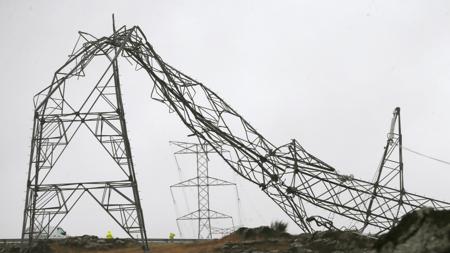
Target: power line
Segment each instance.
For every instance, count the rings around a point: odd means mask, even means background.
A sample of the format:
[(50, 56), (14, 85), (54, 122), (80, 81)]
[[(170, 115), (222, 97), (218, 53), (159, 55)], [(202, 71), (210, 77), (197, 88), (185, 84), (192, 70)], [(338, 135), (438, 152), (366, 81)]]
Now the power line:
[(402, 146), (403, 149), (415, 154), (423, 157), (426, 158), (442, 163), (448, 165), (450, 165), (450, 162), (440, 159), (433, 157), (429, 155), (424, 154), (420, 152), (416, 151), (404, 146)]

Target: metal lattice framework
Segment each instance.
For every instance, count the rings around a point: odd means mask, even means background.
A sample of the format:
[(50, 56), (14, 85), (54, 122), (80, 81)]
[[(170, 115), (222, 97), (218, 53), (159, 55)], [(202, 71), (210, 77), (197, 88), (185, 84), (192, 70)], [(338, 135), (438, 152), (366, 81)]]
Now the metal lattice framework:
[[(229, 215), (210, 209), (210, 199), (209, 188), (215, 186), (232, 186), (236, 187), (236, 184), (222, 179), (211, 177), (209, 175), (208, 160), (208, 154), (215, 154), (217, 151), (207, 144), (180, 142), (173, 142), (172, 140), (171, 144), (181, 148), (175, 152), (174, 155), (196, 155), (196, 169), (197, 173), (196, 177), (186, 180), (170, 186), (171, 190), (175, 188), (193, 187), (197, 188), (197, 205), (198, 209), (185, 215), (177, 218), (177, 222), (185, 220), (197, 220), (198, 224), (198, 239), (212, 239), (213, 234), (218, 234), (222, 235), (228, 232), (232, 232), (232, 229), (223, 229), (214, 227), (211, 224), (211, 220), (222, 219), (227, 219), (231, 221), (231, 228), (234, 228), (234, 223), (233, 218)], [(221, 154), (227, 151), (221, 150)]]
[[(83, 195), (89, 195), (108, 213), (129, 236), (142, 242), (144, 250), (148, 250), (146, 233), (134, 168), (124, 115), (117, 58), (121, 53), (121, 43), (125, 42), (119, 37), (112, 36), (110, 42), (117, 46), (107, 48), (98, 43), (86, 44), (82, 46), (85, 50), (73, 52), (68, 61), (55, 73), (51, 85), (37, 94), (34, 99), (35, 110), (31, 148), (22, 234), (22, 239), (28, 239), (30, 244), (35, 239), (49, 238), (54, 231), (77, 203)], [(80, 182), (70, 183), (48, 183), (47, 179), (59, 159), (78, 131), (82, 126), (86, 127), (99, 142), (123, 172), (123, 179), (111, 181)], [(100, 77), (85, 100), (77, 107), (67, 97), (66, 88), (69, 79), (74, 77), (79, 78), (84, 78), (84, 67), (95, 57), (103, 57), (107, 60), (106, 69)], [(87, 41), (94, 39), (87, 34), (80, 33), (81, 38)]]
[(398, 107), (394, 110), (386, 145), (376, 175), (372, 188), (372, 195), (368, 203), (364, 224), (360, 231), (362, 231), (375, 220), (371, 215), (372, 212), (384, 207), (380, 204), (376, 197), (377, 195), (382, 194), (383, 187), (388, 187), (397, 190), (393, 193), (397, 203), (396, 205), (389, 206), (389, 209), (384, 211), (389, 211), (393, 219), (392, 222), (394, 226), (399, 220), (400, 216), (407, 210), (404, 206), (405, 190), (404, 186), (403, 173), (402, 135), (401, 130), (400, 108)]
[[(64, 84), (71, 78), (82, 76), (83, 72), (93, 58), (113, 54), (115, 58), (120, 55), (148, 73), (153, 83), (152, 98), (168, 106), (201, 142), (211, 145), (234, 171), (249, 181), (259, 186), (304, 232), (313, 231), (303, 204), (306, 202), (358, 223), (361, 229), (368, 227), (383, 231), (393, 226), (400, 216), (412, 210), (426, 206), (442, 209), (450, 209), (450, 203), (407, 192), (384, 184), (379, 180), (374, 183), (340, 174), (332, 167), (308, 152), (295, 140), (277, 147), (265, 138), (221, 98), (201, 83), (175, 69), (163, 61), (147, 40), (141, 29), (135, 26), (128, 29), (124, 26), (108, 37), (97, 38), (85, 33), (79, 33), (83, 42), (78, 45), (66, 63), (57, 71), (51, 85), (37, 95), (36, 110), (28, 186), (27, 200), (25, 210), (24, 235), (26, 220), (30, 221), (30, 235), (34, 235), (36, 226), (41, 232), (44, 227), (36, 218), (48, 215), (65, 215), (62, 204), (55, 209), (42, 209), (36, 213), (42, 189), (51, 189), (40, 182), (44, 177), (36, 175), (50, 170), (71, 137), (70, 124), (80, 124), (110, 127), (110, 122), (121, 122), (124, 129), (121, 105), (114, 111), (99, 113), (83, 113), (66, 105), (63, 98)], [(125, 160), (127, 164), (126, 168), (130, 169), (130, 159), (120, 159), (113, 155), (125, 150), (129, 156), (127, 140), (115, 135), (106, 137), (98, 132), (98, 128), (91, 127), (92, 132), (112, 155), (119, 165), (124, 166)], [(140, 209), (136, 189), (133, 193), (138, 215)], [(134, 174), (130, 174), (130, 186), (136, 188)], [(219, 147), (230, 151), (229, 157), (220, 153)], [(100, 85), (94, 91), (98, 94), (104, 88)], [(138, 216), (139, 224), (143, 224), (141, 215)], [(104, 100), (106, 95), (101, 92), (100, 98)], [(118, 78), (115, 74), (113, 78), (117, 84)], [(110, 64), (115, 70), (118, 65)], [(35, 168), (34, 175), (30, 168)], [(399, 158), (392, 156), (392, 160)]]

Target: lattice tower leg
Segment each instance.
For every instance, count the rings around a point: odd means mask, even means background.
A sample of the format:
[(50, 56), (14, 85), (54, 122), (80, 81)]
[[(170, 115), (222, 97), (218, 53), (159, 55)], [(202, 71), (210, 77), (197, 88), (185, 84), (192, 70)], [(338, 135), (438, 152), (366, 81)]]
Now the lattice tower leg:
[(209, 201), (209, 190), (208, 163), (208, 159), (205, 153), (201, 151), (197, 153), (197, 168), (198, 190), (198, 208), (199, 212), (198, 229), (198, 239), (212, 239), (211, 229), (211, 225)]

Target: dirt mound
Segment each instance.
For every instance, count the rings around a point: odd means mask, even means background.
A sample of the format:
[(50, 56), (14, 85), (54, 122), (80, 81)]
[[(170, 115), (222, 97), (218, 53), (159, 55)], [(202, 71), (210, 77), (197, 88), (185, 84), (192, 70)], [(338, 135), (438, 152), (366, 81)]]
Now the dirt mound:
[(56, 240), (53, 244), (54, 248), (59, 248), (63, 247), (70, 248), (82, 249), (95, 250), (102, 250), (123, 248), (129, 246), (133, 246), (137, 244), (134, 240), (128, 239), (117, 239), (119, 238), (111, 239), (107, 239), (99, 238), (96, 236), (83, 235), (85, 236), (73, 237), (69, 237), (65, 239), (61, 240)]
[(225, 239), (225, 240), (229, 238), (230, 239), (247, 240), (262, 240), (272, 238), (288, 238), (292, 237), (291, 235), (285, 232), (280, 232), (275, 230), (270, 227), (266, 226), (259, 226), (261, 227), (252, 228), (242, 227), (237, 230), (231, 234), (223, 238)]
[[(249, 253), (368, 253), (450, 253), (450, 211), (441, 211), (425, 208), (405, 215), (398, 225), (378, 239), (366, 236), (353, 231), (327, 231), (310, 234), (291, 235), (284, 232), (275, 230), (267, 226), (252, 228), (241, 228), (229, 235), (219, 240), (210, 240), (193, 243), (154, 243), (150, 245), (153, 253), (240, 253), (244, 252)], [(93, 236), (83, 236), (79, 237), (71, 237), (59, 240), (47, 240), (39, 241), (30, 249), (23, 248), (19, 245), (0, 245), (0, 253), (23, 253), (27, 252), (40, 253), (105, 252), (116, 253), (120, 252), (141, 253), (142, 249), (137, 243), (129, 239), (104, 239)]]
[(121, 249), (125, 248), (136, 247), (138, 243), (131, 239), (103, 239), (96, 236), (83, 235), (85, 236), (71, 237), (63, 239), (37, 240), (30, 248), (27, 244), (21, 245), (20, 243), (14, 244), (8, 244), (0, 245), (0, 253), (33, 253), (74, 252), (97, 251), (104, 251)]
[(440, 211), (429, 208), (425, 208), (407, 214), (401, 220), (393, 229), (379, 238), (375, 238), (363, 235), (355, 231), (330, 231), (318, 232), (311, 234), (302, 234), (295, 236), (284, 233), (280, 233), (273, 230), (269, 227), (247, 228), (242, 228), (225, 238), (233, 240), (225, 243), (222, 252), (227, 253), (250, 252), (270, 252), (275, 250), (280, 253), (323, 253), (334, 252), (363, 253), (363, 252), (372, 253), (450, 253), (450, 210)]
[(11, 244), (5, 244), (0, 246), (0, 253), (53, 253), (52, 249), (50, 248), (47, 240), (41, 240), (36, 242), (30, 247), (27, 246), (29, 245)]
[(290, 253), (304, 252), (313, 253), (344, 252), (352, 253), (373, 252), (373, 246), (376, 240), (350, 231), (333, 231), (317, 232), (313, 234), (301, 234), (296, 236), (283, 232), (279, 232), (267, 226), (254, 228), (241, 228), (223, 239), (227, 241), (222, 248), (222, 252), (227, 253), (252, 252), (258, 252), (262, 253), (267, 252)]
[(353, 231), (325, 231), (321, 232), (317, 232), (312, 234), (303, 234), (296, 236), (296, 239), (290, 244), (290, 248), (288, 252), (299, 252), (318, 253), (339, 252), (354, 253), (373, 252), (372, 249), (376, 239), (362, 235)]
[(380, 237), (376, 244), (377, 252), (384, 253), (423, 253), (427, 252), (440, 253), (446, 253), (450, 252), (450, 210), (434, 210), (430, 208), (425, 208), (420, 210), (406, 214), (397, 225), (386, 234)]

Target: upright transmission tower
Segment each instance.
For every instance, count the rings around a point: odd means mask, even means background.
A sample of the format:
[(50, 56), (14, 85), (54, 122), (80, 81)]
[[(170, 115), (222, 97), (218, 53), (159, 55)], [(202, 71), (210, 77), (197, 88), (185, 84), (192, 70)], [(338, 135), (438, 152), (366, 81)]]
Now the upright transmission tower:
[[(30, 244), (36, 239), (44, 239), (49, 237), (77, 203), (84, 194), (93, 198), (131, 238), (139, 240), (144, 247), (144, 251), (148, 251), (146, 232), (128, 136), (122, 99), (117, 58), (122, 52), (121, 46), (123, 42), (120, 37), (112, 36), (110, 41), (118, 47), (96, 51), (95, 55), (107, 59), (107, 63), (104, 71), (99, 77), (88, 96), (81, 101), (70, 101), (65, 91), (69, 84), (66, 80), (71, 77), (81, 78), (85, 77), (84, 68), (94, 57), (86, 57), (80, 60), (75, 60), (81, 53), (73, 52), (69, 59), (54, 75), (52, 83), (34, 97), (35, 108), (30, 160), (29, 164), (22, 232), (22, 240), (27, 239)], [(86, 127), (99, 142), (122, 171), (123, 178), (119, 180), (60, 183), (49, 182), (48, 178), (63, 153), (81, 127)], [(80, 32), (80, 39), (88, 41), (93, 37)], [(95, 42), (90, 44), (95, 50), (102, 47), (101, 43)]]
[[(174, 154), (176, 155), (187, 154), (196, 155), (196, 177), (186, 180), (170, 186), (172, 192), (172, 188), (189, 187), (193, 187), (197, 188), (197, 205), (198, 209), (181, 217), (177, 217), (177, 224), (179, 221), (194, 220), (198, 221), (198, 239), (212, 239), (213, 234), (226, 234), (232, 231), (231, 230), (222, 228), (213, 227), (210, 220), (219, 219), (227, 219), (231, 221), (231, 229), (235, 228), (234, 227), (233, 217), (210, 209), (210, 199), (209, 188), (212, 186), (235, 186), (237, 184), (209, 176), (208, 161), (208, 154), (213, 153), (217, 153), (210, 145), (204, 144), (181, 142), (169, 142), (172, 144), (180, 148)], [(227, 151), (221, 150), (222, 153)]]

